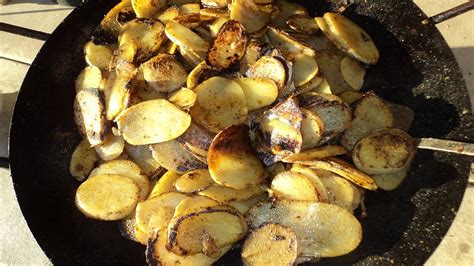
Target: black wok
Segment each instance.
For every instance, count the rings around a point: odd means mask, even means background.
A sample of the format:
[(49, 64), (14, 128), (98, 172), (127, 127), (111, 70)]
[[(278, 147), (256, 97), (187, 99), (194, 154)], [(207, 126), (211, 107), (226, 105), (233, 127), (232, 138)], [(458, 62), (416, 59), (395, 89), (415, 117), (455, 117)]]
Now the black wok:
[[(21, 209), (31, 230), (38, 242), (52, 262), (59, 265), (89, 264), (112, 265), (145, 265), (144, 247), (122, 238), (115, 223), (97, 221), (85, 218), (74, 206), (74, 193), (79, 184), (69, 175), (68, 166), (73, 149), (80, 139), (73, 121), (74, 79), (84, 66), (82, 47), (105, 13), (114, 3), (110, 1), (96, 0), (74, 10), (49, 38), (31, 66), (19, 93), (12, 120), (10, 139), (10, 155), (12, 178)], [(466, 88), (461, 73), (453, 55), (443, 38), (434, 26), (419, 23), (427, 17), (410, 1), (391, 0), (387, 1), (367, 1), (350, 7), (345, 14), (362, 26), (374, 39), (381, 52), (381, 62), (368, 70), (364, 90), (372, 89), (390, 101), (410, 107), (416, 112), (416, 117), (409, 133), (415, 137), (433, 137), (463, 141), (474, 141), (473, 119)], [(322, 260), (319, 264), (385, 264), (389, 263), (419, 265), (425, 262), (440, 242), (452, 222), (465, 190), (471, 159), (458, 155), (426, 151), (418, 151), (410, 177), (396, 191), (368, 193), (366, 202), (368, 213), (367, 218), (361, 218), (364, 230), (363, 241), (358, 249), (343, 257)], [(239, 250), (235, 248), (217, 263), (228, 265), (240, 264)], [(308, 1), (304, 2), (312, 15), (324, 12), (323, 1)]]

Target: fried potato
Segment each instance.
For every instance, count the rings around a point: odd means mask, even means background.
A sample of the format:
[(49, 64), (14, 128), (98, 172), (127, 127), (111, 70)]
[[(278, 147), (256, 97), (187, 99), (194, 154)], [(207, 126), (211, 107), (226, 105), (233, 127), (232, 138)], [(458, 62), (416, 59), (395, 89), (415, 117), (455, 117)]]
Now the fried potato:
[(157, 181), (153, 187), (149, 195), (149, 199), (157, 197), (163, 194), (171, 192), (175, 192), (177, 191), (174, 186), (175, 181), (182, 176), (180, 174), (172, 171), (168, 171), (162, 175)]
[(262, 56), (253, 64), (249, 67), (246, 73), (247, 77), (256, 78), (268, 78), (274, 81), (278, 88), (280, 93), (283, 89), (290, 77), (288, 71), (284, 62), (277, 58), (272, 56)]
[(179, 15), (180, 11), (179, 7), (175, 5), (172, 5), (166, 9), (163, 10), (158, 12), (153, 16), (160, 21), (165, 25), (170, 21), (171, 21)]
[(256, 186), (240, 190), (218, 185), (213, 185), (197, 194), (208, 197), (221, 203), (225, 203), (233, 201), (241, 201), (246, 200), (265, 194), (265, 189), (259, 186)]
[(339, 94), (345, 91), (353, 91), (354, 89), (347, 83), (342, 75), (341, 70), (341, 63), (343, 59), (343, 56), (323, 51), (320, 51), (316, 59), (320, 70), (326, 79), (331, 89), (331, 94)]
[(77, 93), (74, 103), (74, 115), (76, 126), (83, 137), (87, 139), (91, 146), (95, 146), (103, 143), (106, 134), (109, 128), (109, 124), (105, 116), (105, 110), (102, 96), (97, 88), (84, 88)]
[(225, 203), (228, 205), (233, 207), (239, 211), (242, 215), (245, 215), (250, 209), (252, 207), (258, 203), (268, 198), (268, 195), (267, 194), (263, 194), (258, 196), (247, 200), (237, 201), (232, 201)]
[[(319, 71), (319, 66), (318, 68), (318, 74), (317, 74), (309, 81), (301, 86), (298, 87), (296, 91), (296, 94), (301, 94), (307, 92), (313, 91), (314, 92), (319, 92), (318, 90), (318, 88), (320, 85), (325, 79), (321, 73)], [(321, 93), (325, 93), (332, 94), (330, 90), (328, 91), (330, 92), (320, 92)]]
[(95, 219), (104, 220), (118, 220), (123, 218), (130, 214), (134, 209), (138, 201), (139, 195), (139, 189), (135, 182), (126, 177), (118, 175), (98, 175), (83, 182), (76, 191), (75, 201), (76, 205), (81, 212), (87, 216)]
[(324, 130), (324, 124), (322, 120), (315, 113), (308, 110), (304, 108), (300, 108), (301, 112), (302, 112), (303, 118), (301, 122), (301, 128), (300, 128), (302, 139), (302, 145), (301, 150), (303, 151), (314, 148), (319, 144), (322, 139)]
[(276, 26), (278, 28), (286, 31), (290, 31), (292, 29), (288, 26), (287, 22), (289, 18), (290, 17), (294, 15), (308, 15), (308, 11), (302, 6), (301, 5), (296, 3), (283, 0), (278, 0), (280, 1), (275, 1), (276, 7), (278, 11), (276, 18), (273, 20), (272, 24)]
[(318, 65), (315, 58), (302, 54), (296, 54), (293, 59), (293, 69), (292, 78), (294, 85), (298, 87), (303, 85), (309, 82), (315, 77), (318, 72)]
[(230, 14), (230, 18), (238, 21), (243, 24), (244, 27), (248, 33), (254, 33), (263, 29), (270, 21), (270, 14), (261, 11), (257, 5), (251, 0), (234, 0), (228, 7)]
[(93, 88), (100, 89), (102, 81), (102, 75), (100, 69), (95, 66), (88, 66), (83, 69), (76, 78), (75, 83), (75, 90), (77, 94), (80, 90), (87, 88)]
[(241, 87), (234, 81), (220, 77), (212, 77), (199, 85), (194, 90), (197, 94), (197, 100), (190, 113), (197, 123), (211, 132), (217, 133), (229, 126), (241, 124), (246, 122), (248, 110), (245, 95)]
[(203, 74), (211, 70), (211, 67), (204, 61), (200, 63), (195, 67), (193, 69), (189, 74), (187, 77), (186, 84), (187, 88), (193, 90), (199, 85), (200, 81), (201, 78)]
[(84, 139), (77, 145), (71, 157), (69, 169), (70, 173), (76, 180), (81, 181), (85, 180), (94, 167), (97, 162), (99, 158), (94, 149), (90, 145), (88, 141)]
[(153, 144), (150, 147), (152, 151), (153, 158), (158, 162), (159, 162), (161, 166), (169, 171), (172, 171), (180, 173), (184, 173), (188, 171), (197, 169), (206, 168), (205, 164), (199, 160), (189, 152), (176, 140), (171, 140), (165, 142)]
[(350, 182), (343, 178), (333, 173), (327, 171), (321, 170), (314, 170), (318, 176), (321, 181), (324, 185), (328, 195), (328, 202), (335, 205), (346, 209), (351, 212), (355, 209), (360, 205), (362, 195), (358, 188)]
[(177, 17), (173, 19), (174, 22), (179, 23), (179, 24), (188, 28), (193, 29), (201, 25), (201, 18), (199, 12), (197, 13), (186, 13), (178, 15)]
[(104, 17), (100, 23), (93, 32), (91, 38), (94, 44), (98, 45), (107, 44), (113, 44), (117, 42), (117, 38), (122, 30), (122, 26), (120, 24), (117, 20), (117, 15), (124, 9), (131, 7), (130, 1), (122, 1), (112, 8)]
[(136, 242), (146, 246), (148, 241), (148, 236), (144, 233), (139, 230), (136, 226), (135, 219), (133, 218), (125, 218), (118, 223), (119, 230), (122, 236), (128, 239)]
[(134, 11), (138, 18), (150, 18), (160, 9), (166, 5), (166, 0), (131, 0), (131, 3)]
[(186, 3), (179, 6), (180, 12), (182, 14), (190, 14), (195, 13), (193, 14), (200, 13), (200, 4), (198, 3)]
[(108, 46), (104, 45), (96, 45), (92, 42), (88, 42), (84, 47), (85, 60), (89, 66), (94, 66), (100, 69), (101, 70), (106, 70), (112, 57), (112, 51)]
[(148, 145), (142, 145), (138, 146), (132, 145), (126, 143), (124, 147), (125, 151), (128, 155), (130, 159), (140, 167), (142, 173), (149, 177), (151, 179), (153, 179), (163, 172), (163, 169), (157, 161), (153, 159), (151, 150), (150, 150)]
[(405, 180), (408, 175), (408, 174), (410, 167), (409, 168), (410, 163), (408, 163), (407, 166), (395, 172), (382, 174), (376, 174), (372, 176), (375, 181), (377, 184), (378, 188), (379, 188), (386, 191), (391, 191), (399, 187), (404, 180)]
[(276, 260), (278, 265), (293, 265), (295, 262), (298, 254), (297, 249), (298, 242), (296, 234), (290, 229), (281, 225), (269, 223), (270, 224), (264, 224), (251, 232), (245, 241), (242, 250), (242, 258), (245, 265), (253, 266), (262, 265), (276, 265)]
[(267, 44), (253, 39), (252, 39), (248, 41), (245, 53), (240, 62), (240, 73), (245, 74), (250, 67), (252, 65), (256, 63), (258, 59), (263, 56), (267, 47)]
[[(138, 49), (136, 43), (125, 43), (121, 45), (114, 51), (108, 67), (109, 72), (116, 71), (120, 73), (129, 74), (136, 68), (134, 64), (136, 60)], [(128, 77), (131, 75), (127, 75)]]
[(190, 49), (179, 47), (179, 51), (186, 63), (191, 67), (195, 67), (203, 61), (205, 60), (205, 52), (196, 52)]
[(171, 41), (175, 43), (181, 48), (186, 50), (190, 50), (196, 52), (207, 52), (209, 45), (208, 43), (204, 41), (201, 37), (192, 31), (188, 28), (176, 22), (170, 21), (166, 24), (165, 31), (166, 35)]
[(227, 8), (227, 6), (229, 2), (228, 0), (201, 0), (201, 4), (206, 7), (210, 8), (215, 9)]
[(197, 98), (197, 96), (195, 92), (187, 88), (183, 87), (183, 88), (177, 90), (169, 93), (168, 99), (170, 102), (183, 109), (188, 109), (193, 106)]
[(230, 14), (228, 10), (226, 9), (205, 8), (204, 8), (199, 11), (201, 20), (214, 20), (218, 18), (225, 18), (230, 19)]
[(329, 197), (328, 192), (326, 188), (320, 178), (315, 172), (316, 171), (306, 166), (301, 165), (297, 164), (292, 164), (290, 171), (296, 172), (305, 175), (312, 183), (312, 184), (316, 190), (318, 201), (328, 203), (329, 201)]
[(245, 95), (249, 111), (255, 110), (271, 104), (277, 99), (278, 95), (278, 88), (273, 80), (266, 78), (238, 78), (234, 79), (241, 87)]
[(293, 15), (289, 17), (288, 18), (286, 22), (289, 27), (293, 30), (300, 33), (311, 35), (315, 34), (319, 32), (319, 27), (316, 22), (315, 19), (304, 14), (300, 14), (298, 15)]
[(209, 24), (209, 28), (211, 36), (211, 37), (215, 38), (217, 34), (222, 26), (223, 25), (228, 21), (230, 20), (230, 18), (222, 17), (216, 19), (211, 23)]
[(191, 117), (169, 102), (162, 99), (157, 99), (144, 102), (133, 106), (127, 109), (118, 117), (117, 122), (118, 128), (121, 132), (123, 137), (129, 144), (136, 145), (142, 145), (168, 141), (177, 138), (185, 132), (191, 123)]
[(149, 58), (154, 52), (158, 51), (162, 44), (166, 39), (165, 32), (165, 28), (159, 20), (151, 18), (149, 19), (142, 18), (138, 18), (129, 22), (123, 27), (123, 31), (120, 37), (120, 45), (127, 43), (132, 43), (136, 44), (138, 53), (137, 58), (138, 62), (142, 62)]
[(282, 30), (273, 27), (269, 27), (266, 33), (266, 37), (268, 38), (270, 44), (285, 51), (289, 53), (298, 54), (303, 54), (313, 58), (316, 56), (316, 52), (313, 49), (306, 45), (297, 41), (288, 34)]
[(242, 24), (235, 20), (229, 20), (223, 24), (216, 36), (213, 43), (207, 53), (207, 62), (218, 71), (226, 69), (239, 62), (245, 53), (248, 39), (246, 32)]
[(207, 169), (197, 169), (186, 173), (176, 180), (174, 185), (177, 191), (184, 193), (196, 193), (204, 190), (210, 187), (214, 183)]
[(364, 67), (358, 62), (347, 56), (345, 56), (341, 61), (340, 67), (340, 71), (343, 78), (352, 88), (356, 90), (360, 90), (361, 89), (364, 82), (364, 78), (366, 71)]
[(359, 92), (355, 91), (346, 91), (337, 95), (348, 105), (350, 105), (353, 103), (358, 101), (359, 100), (363, 97), (363, 94)]
[(285, 171), (275, 176), (271, 184), (271, 190), (273, 195), (278, 199), (284, 199), (298, 201), (318, 201), (318, 195), (315, 188), (310, 180), (304, 175), (294, 171)]
[(120, 11), (116, 16), (116, 21), (117, 21), (119, 25), (123, 27), (126, 23), (138, 17), (133, 9), (133, 7), (127, 7), (120, 10)]
[(355, 249), (359, 244), (362, 238), (362, 229), (360, 224), (356, 218), (348, 211), (340, 207), (330, 204), (318, 202), (300, 202), (279, 200), (274, 202), (263, 202), (253, 207), (249, 212), (247, 216), (247, 221), (251, 228), (257, 228), (265, 223), (277, 223), (293, 230), (297, 237), (298, 247), (298, 255), (313, 257), (333, 257), (343, 255), (348, 253)]
[(260, 184), (263, 180), (264, 176), (264, 169), (262, 164), (255, 154), (250, 144), (250, 140), (248, 136), (249, 127), (242, 125), (238, 126), (231, 126), (220, 132), (213, 140), (208, 152), (207, 160), (209, 167), (209, 171), (212, 178), (217, 184), (230, 187), (237, 189), (243, 189)]
[(105, 161), (109, 161), (115, 159), (121, 155), (124, 149), (124, 143), (125, 145), (123, 138), (120, 136), (116, 136), (112, 133), (111, 132), (105, 136), (104, 141), (100, 144), (96, 146), (94, 146), (94, 148), (97, 154), (101, 159)]
[(130, 88), (132, 81), (135, 77), (137, 71), (133, 65), (130, 69), (126, 70), (127, 74), (120, 73), (120, 71), (113, 71), (108, 77), (105, 84), (104, 91), (106, 106), (106, 115), (108, 120), (113, 120), (129, 105), (130, 95)]
[(340, 146), (320, 146), (322, 147), (318, 147), (298, 153), (289, 156), (284, 158), (283, 159), (284, 162), (290, 163), (298, 161), (308, 160), (321, 159), (329, 157), (332, 157), (340, 155), (347, 154), (348, 152), (344, 147)]
[(207, 164), (207, 155), (209, 147), (214, 137), (211, 133), (198, 125), (192, 122), (191, 124), (185, 133), (178, 138), (179, 142), (185, 145), (185, 148), (195, 155), (206, 158), (204, 159)]
[(175, 90), (179, 88), (186, 82), (187, 76), (187, 72), (178, 60), (171, 55), (167, 54), (159, 54), (143, 64), (142, 63), (142, 68), (144, 79), (152, 88), (158, 91), (163, 92), (170, 92)]

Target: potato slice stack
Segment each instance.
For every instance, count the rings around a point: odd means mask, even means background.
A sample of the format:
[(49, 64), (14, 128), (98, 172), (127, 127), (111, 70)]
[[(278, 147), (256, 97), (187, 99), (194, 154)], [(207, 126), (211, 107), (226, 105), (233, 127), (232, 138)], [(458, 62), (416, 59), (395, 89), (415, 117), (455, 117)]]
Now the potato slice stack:
[(414, 116), (409, 108), (388, 103), (364, 87), (366, 68), (377, 63), (380, 56), (374, 42), (364, 30), (341, 14), (328, 12), (321, 17), (312, 17), (302, 5), (284, 0), (168, 0), (123, 0), (109, 11), (94, 31), (90, 42), (84, 44), (85, 67), (75, 79), (76, 98), (74, 104), (75, 121), (83, 139), (72, 153), (69, 173), (80, 183), (76, 193), (76, 205), (87, 217), (103, 220), (120, 220), (120, 230), (123, 236), (146, 246), (146, 258), (149, 265), (212, 265), (239, 241), (247, 237), (242, 249), (242, 259), (246, 265), (294, 264), (312, 259), (344, 255), (355, 249), (362, 239), (361, 225), (353, 213), (362, 204), (366, 190), (391, 190), (399, 186), (408, 174), (415, 149), (413, 142), (407, 134), (412, 119), (399, 119)]

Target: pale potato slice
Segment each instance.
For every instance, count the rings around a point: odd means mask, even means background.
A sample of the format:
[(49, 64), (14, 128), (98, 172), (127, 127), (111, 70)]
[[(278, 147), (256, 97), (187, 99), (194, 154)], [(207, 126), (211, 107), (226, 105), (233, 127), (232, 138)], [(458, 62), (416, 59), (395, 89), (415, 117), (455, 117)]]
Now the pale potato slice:
[(383, 190), (387, 191), (391, 191), (399, 187), (404, 180), (405, 180), (408, 175), (410, 163), (408, 163), (407, 166), (400, 170), (396, 172), (391, 173), (379, 174), (372, 175), (373, 178), (377, 184), (378, 187)]
[(148, 145), (143, 145), (137, 146), (126, 144), (124, 148), (130, 159), (139, 166), (143, 174), (147, 175), (151, 179), (153, 179), (163, 172), (163, 169), (157, 161), (153, 159), (151, 150), (150, 150)]
[(169, 102), (162, 99), (157, 99), (140, 103), (127, 109), (118, 117), (117, 122), (118, 128), (121, 132), (123, 137), (129, 144), (136, 145), (142, 145), (168, 141), (177, 138), (185, 132), (191, 123), (191, 117)]
[(187, 72), (178, 60), (171, 55), (167, 54), (160, 54), (145, 62), (142, 66), (143, 76), (145, 81), (154, 89), (161, 92), (168, 92), (173, 91), (179, 88), (186, 82), (187, 76)]
[(197, 98), (197, 96), (195, 92), (187, 88), (184, 87), (169, 93), (168, 98), (169, 101), (179, 107), (184, 109), (188, 109), (193, 106)]
[[(116, 17), (116, 21), (123, 27), (126, 23), (136, 18), (137, 16), (134, 10), (133, 11), (133, 7), (126, 7), (119, 12)], [(110, 46), (110, 48), (113, 48), (113, 46)]]
[(251, 232), (245, 241), (242, 250), (242, 259), (245, 265), (253, 266), (274, 265), (293, 265), (295, 262), (298, 254), (297, 249), (298, 243), (296, 234), (290, 229), (279, 224), (267, 223), (269, 224), (264, 224)]
[(105, 161), (109, 161), (115, 159), (120, 156), (123, 152), (125, 143), (124, 144), (124, 139), (120, 136), (116, 136), (111, 132), (105, 136), (104, 141), (100, 144), (96, 146), (94, 146), (94, 148), (97, 154), (101, 159)]
[(202, 52), (196, 52), (190, 49), (179, 47), (179, 51), (185, 61), (189, 66), (194, 67), (201, 63), (201, 62), (205, 60), (206, 56), (206, 53), (201, 51)]
[(251, 228), (257, 228), (263, 224), (268, 223), (277, 223), (293, 230), (297, 237), (298, 248), (298, 256), (313, 257), (334, 257), (343, 255), (348, 253), (355, 249), (359, 244), (362, 238), (362, 229), (358, 220), (348, 211), (340, 207), (330, 204), (318, 202), (299, 202), (293, 201), (280, 200), (273, 202), (265, 202), (258, 204), (251, 209), (247, 215), (247, 221)]
[(98, 175), (83, 182), (76, 191), (75, 202), (78, 209), (87, 216), (95, 219), (104, 220), (118, 220), (127, 216), (132, 213), (138, 201), (139, 195), (139, 189), (135, 182), (126, 177), (118, 175)]
[(319, 177), (315, 172), (316, 171), (312, 169), (306, 166), (305, 166), (298, 164), (292, 164), (290, 171), (292, 171), (305, 175), (312, 183), (316, 191), (318, 197), (318, 201), (320, 202), (324, 202), (328, 203), (329, 201), (328, 191)]
[(226, 18), (230, 19), (230, 14), (228, 10), (226, 9), (222, 9), (206, 8), (202, 8), (199, 13), (201, 20), (213, 20), (219, 18)]
[(186, 173), (179, 178), (175, 181), (174, 185), (177, 191), (184, 193), (196, 193), (204, 190), (210, 187), (214, 183), (212, 179), (208, 170), (206, 169), (197, 169)]
[(170, 21), (171, 21), (179, 15), (180, 11), (179, 7), (175, 5), (172, 5), (166, 9), (163, 10), (156, 13), (154, 17), (159, 20), (165, 25)]
[(147, 177), (141, 174), (141, 169), (136, 164), (131, 161), (127, 160), (115, 160), (107, 162), (100, 165), (96, 168), (90, 173), (89, 178), (99, 175), (110, 174), (119, 175), (127, 177), (134, 181), (140, 190), (139, 195), (139, 201), (143, 201), (148, 197), (150, 190), (150, 183)]
[(348, 105), (350, 105), (355, 102), (359, 100), (363, 97), (363, 94), (357, 91), (346, 91), (337, 95)]
[(129, 70), (128, 68), (125, 75), (123, 72), (117, 70), (110, 73), (105, 83), (104, 91), (106, 106), (106, 115), (108, 120), (113, 120), (129, 105), (130, 95), (129, 85), (135, 77), (137, 70), (134, 66), (131, 66)]
[(221, 205), (218, 201), (212, 199), (205, 196), (197, 195), (191, 195), (190, 197), (183, 200), (178, 204), (175, 210), (173, 217), (173, 222), (188, 214), (196, 212), (202, 210), (206, 208), (213, 207)]
[(319, 27), (316, 22), (315, 19), (307, 15), (303, 14), (298, 14), (300, 15), (293, 15), (289, 17), (288, 18), (286, 22), (289, 27), (293, 30), (300, 33), (311, 35), (315, 34), (319, 32)]
[(114, 51), (108, 67), (109, 72), (116, 70), (122, 73), (128, 74), (132, 72), (132, 70), (136, 68), (134, 64), (135, 63), (138, 50), (136, 43), (125, 43), (121, 45)]
[(287, 171), (277, 174), (272, 181), (271, 186), (271, 190), (273, 195), (278, 199), (284, 199), (298, 201), (318, 201), (318, 195), (315, 188), (310, 180), (304, 175), (294, 171)]
[(229, 22), (230, 18), (221, 17), (216, 19), (209, 25), (209, 27), (210, 33), (212, 37), (215, 37), (219, 31), (223, 24), (224, 25), (228, 20)]
[(245, 94), (248, 107), (249, 111), (251, 111), (271, 104), (277, 99), (278, 95), (278, 88), (273, 80), (266, 78), (238, 78), (234, 79), (240, 86)]
[(206, 164), (205, 164), (199, 160), (188, 151), (176, 140), (171, 140), (165, 142), (154, 144), (150, 146), (152, 153), (154, 159), (159, 162), (161, 166), (169, 171), (184, 173), (191, 170), (206, 168)]
[(91, 146), (95, 146), (102, 143), (109, 128), (109, 124), (105, 115), (105, 109), (102, 95), (100, 93), (97, 88), (86, 88), (79, 91), (76, 96), (74, 103), (74, 116), (76, 125), (79, 131), (84, 138), (87, 139)]
[(311, 167), (311, 168), (324, 170), (332, 172), (345, 178), (355, 184), (363, 188), (370, 190), (376, 190), (377, 186), (372, 178), (364, 173), (358, 170), (348, 163), (339, 159), (333, 158), (326, 158), (326, 159), (307, 161), (298, 161), (294, 163), (306, 165)]
[(162, 175), (157, 181), (154, 186), (149, 195), (148, 199), (154, 198), (166, 193), (172, 192), (176, 192), (176, 190), (174, 186), (175, 181), (180, 177), (181, 177), (181, 174), (172, 171), (168, 171)]
[[(346, 209), (351, 212), (358, 207), (361, 201), (361, 194), (358, 188), (350, 182), (343, 178), (333, 173), (327, 171), (321, 170), (315, 170), (319, 178), (325, 186), (328, 196), (328, 202)], [(326, 172), (323, 174), (320, 172)]]
[(218, 185), (212, 185), (212, 186), (203, 191), (202, 191), (197, 194), (208, 197), (221, 203), (225, 203), (233, 201), (238, 201), (247, 200), (256, 197), (260, 195), (265, 194), (265, 189), (259, 186), (252, 187), (240, 190), (235, 189)]
[(108, 46), (104, 45), (96, 45), (92, 42), (88, 42), (84, 47), (85, 60), (89, 66), (94, 66), (100, 69), (101, 70), (106, 70), (112, 57), (112, 51)]
[[(148, 226), (153, 215), (158, 212), (160, 208), (169, 208), (173, 209), (173, 213), (177, 205), (183, 200), (190, 197), (184, 194), (175, 192), (169, 192), (153, 198), (138, 203), (136, 207), (136, 212), (135, 214), (137, 227), (144, 232), (148, 232)], [(172, 216), (168, 218), (171, 220)]]
[(290, 77), (288, 71), (284, 62), (275, 57), (271, 56), (261, 56), (255, 63), (250, 66), (246, 72), (246, 77), (257, 78), (268, 78), (274, 81), (278, 88), (280, 92), (286, 84)]
[(173, 19), (173, 21), (177, 23), (190, 29), (193, 29), (201, 25), (202, 22), (201, 19), (199, 12), (197, 13), (181, 13), (180, 15)]
[(244, 27), (248, 33), (253, 33), (262, 30), (269, 23), (271, 18), (269, 13), (262, 12), (256, 4), (251, 0), (234, 0), (228, 7), (230, 14), (230, 18), (238, 21), (243, 24)]
[(221, 26), (221, 27), (215, 38), (211, 47), (207, 53), (207, 62), (218, 71), (226, 69), (239, 62), (245, 53), (248, 39), (246, 32), (242, 24), (235, 20), (229, 20)]
[(122, 1), (113, 7), (105, 16), (100, 23), (93, 32), (91, 38), (94, 44), (98, 45), (107, 44), (113, 44), (117, 42), (117, 38), (123, 28), (117, 20), (117, 15), (123, 10), (131, 7), (130, 1)]
[(343, 78), (352, 88), (356, 90), (360, 90), (361, 89), (364, 82), (364, 78), (366, 71), (363, 65), (351, 58), (347, 56), (345, 56), (341, 61), (340, 67), (340, 71)]
[(317, 56), (315, 50), (304, 44), (299, 42), (288, 34), (282, 30), (273, 27), (269, 27), (266, 33), (266, 37), (268, 38), (269, 43), (275, 47), (279, 48), (289, 53), (298, 54), (303, 54), (313, 58)]
[(179, 6), (180, 12), (181, 14), (185, 14), (200, 13), (200, 4), (198, 3), (186, 3)]
[(315, 113), (308, 110), (304, 108), (300, 108), (303, 116), (300, 129), (302, 138), (302, 145), (301, 150), (303, 151), (314, 148), (319, 144), (322, 139), (324, 130), (324, 124), (322, 120)]
[(292, 163), (298, 161), (321, 159), (329, 157), (333, 157), (335, 156), (347, 154), (349, 152), (342, 146), (333, 146), (329, 145), (331, 146), (324, 146), (318, 147), (288, 156), (288, 157), (283, 158), (283, 161), (288, 163)]
[(77, 94), (80, 90), (87, 88), (95, 88), (100, 89), (102, 81), (102, 77), (101, 70), (95, 66), (88, 66), (83, 69), (76, 78), (75, 83), (75, 90)]
[(227, 6), (229, 2), (228, 0), (201, 0), (201, 3), (203, 6), (215, 9), (227, 8)]
[(326, 78), (323, 78), (320, 84), (312, 90), (313, 92), (323, 94), (333, 94), (333, 92)]
[(135, 219), (133, 218), (125, 218), (118, 223), (119, 229), (120, 232), (122, 236), (130, 240), (134, 241), (143, 245), (146, 246), (148, 241), (148, 236), (137, 228), (136, 226)]
[(178, 23), (173, 21), (169, 21), (166, 25), (165, 30), (166, 36), (172, 41), (177, 44), (180, 48), (197, 52), (207, 52), (208, 48), (209, 48), (209, 44), (203, 40), (200, 36), (195, 33), (188, 28)]
[(187, 77), (186, 84), (187, 88), (193, 90), (198, 86), (200, 82), (201, 76), (212, 69), (204, 60), (197, 65), (192, 70)]
[(209, 167), (209, 171), (212, 178), (217, 184), (238, 189), (243, 189), (260, 184), (264, 178), (264, 169), (262, 164), (255, 154), (250, 144), (250, 140), (248, 134), (249, 128), (243, 124), (239, 126), (231, 126), (220, 132), (213, 140), (208, 152), (207, 160)]
[(136, 44), (138, 53), (137, 58), (138, 61), (142, 62), (149, 58), (154, 52), (158, 51), (162, 44), (166, 40), (165, 31), (165, 27), (159, 20), (151, 18), (149, 19), (139, 18), (133, 20), (129, 22), (123, 27), (123, 31), (120, 37), (120, 45), (127, 43), (132, 43)]
[[(309, 81), (301, 86), (298, 87), (296, 91), (297, 94), (301, 94), (307, 92), (314, 91), (312, 92), (317, 92), (318, 88), (325, 79), (318, 69), (318, 74), (317, 74)], [(322, 92), (320, 93), (325, 93), (332, 94), (330, 90), (329, 92)]]
[(345, 91), (354, 91), (353, 87), (348, 84), (342, 75), (341, 70), (341, 63), (343, 59), (343, 56), (328, 52), (324, 51), (319, 51), (316, 59), (320, 70), (326, 79), (331, 89), (332, 94), (339, 94)]
[(302, 6), (301, 5), (296, 3), (283, 0), (277, 0), (279, 1), (275, 1), (276, 7), (278, 11), (276, 17), (274, 18), (272, 23), (278, 28), (286, 31), (290, 31), (292, 29), (288, 26), (287, 22), (289, 18), (290, 17), (294, 15), (308, 15), (308, 11)]
[(296, 54), (293, 59), (293, 69), (292, 78), (294, 85), (298, 87), (303, 85), (307, 83), (313, 79), (317, 74), (319, 69), (315, 58), (308, 56), (304, 54)]
[(267, 47), (267, 44), (253, 39), (250, 39), (248, 43), (246, 49), (246, 51), (240, 63), (240, 73), (245, 74), (251, 65), (253, 65), (259, 58), (263, 56)]
[[(153, 213), (149, 221), (147, 230), (147, 234), (150, 238), (156, 232), (163, 229), (167, 230), (166, 229), (172, 219), (175, 212), (175, 208), (167, 206), (161, 206)], [(187, 199), (183, 199), (181, 202), (185, 200)]]
[(245, 95), (241, 87), (235, 81), (220, 77), (213, 77), (205, 81), (195, 88), (195, 92), (197, 93), (197, 100), (195, 104), (191, 109), (191, 114), (198, 124), (210, 131), (210, 132), (217, 133), (229, 126), (241, 124), (246, 122), (248, 110)]
[(94, 149), (90, 145), (88, 141), (84, 139), (77, 145), (71, 157), (69, 168), (70, 173), (76, 180), (81, 181), (85, 180), (94, 167), (97, 162), (99, 158)]
[(409, 161), (415, 151), (415, 146), (411, 137), (402, 130), (389, 128), (377, 131), (368, 136), (361, 139), (353, 149), (352, 158), (355, 165), (358, 169), (368, 174), (385, 174), (400, 171)]
[(150, 18), (160, 9), (166, 5), (166, 0), (131, 0), (131, 3), (134, 11), (138, 18)]
[(243, 215), (245, 215), (250, 209), (252, 207), (258, 203), (268, 198), (268, 196), (267, 194), (263, 194), (261, 195), (247, 200), (239, 201), (232, 201), (225, 203), (228, 204), (228, 205), (233, 207), (236, 209)]

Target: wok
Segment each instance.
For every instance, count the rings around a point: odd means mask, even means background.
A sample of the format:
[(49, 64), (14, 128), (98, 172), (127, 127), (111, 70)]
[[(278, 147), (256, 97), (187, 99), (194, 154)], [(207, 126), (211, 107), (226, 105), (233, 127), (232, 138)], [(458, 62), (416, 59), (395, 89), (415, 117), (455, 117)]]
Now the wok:
[[(73, 121), (74, 79), (84, 66), (82, 47), (107, 10), (113, 6), (115, 1), (96, 0), (75, 9), (53, 33), (38, 54), (23, 82), (13, 114), (10, 137), (10, 157), (12, 178), (22, 212), (33, 234), (41, 247), (55, 265), (123, 265), (136, 265), (145, 264), (144, 247), (121, 237), (115, 222), (105, 222), (88, 219), (74, 207), (74, 195), (79, 183), (70, 176), (68, 169), (70, 157), (80, 138)], [(371, 35), (381, 52), (381, 62), (368, 70), (364, 90), (372, 89), (390, 101), (410, 107), (415, 111), (416, 117), (409, 133), (415, 137), (433, 137), (463, 141), (474, 141), (473, 119), (466, 88), (461, 73), (453, 55), (443, 38), (434, 26), (419, 23), (426, 17), (416, 5), (407, 0), (392, 0), (388, 1), (365, 1), (351, 6), (343, 13), (360, 25)], [(342, 257), (321, 260), (319, 264), (385, 264), (389, 263), (419, 265), (425, 262), (443, 238), (453, 220), (466, 187), (470, 163), (470, 158), (458, 155), (427, 151), (418, 151), (410, 175), (400, 188), (392, 192), (368, 192), (366, 200), (368, 215), (361, 219), (364, 234), (361, 245), (354, 252)], [(329, 8), (338, 8), (339, 2), (328, 5), (323, 1), (309, 1), (301, 1), (309, 10), (311, 15), (321, 14)], [(239, 251), (237, 247), (224, 256), (217, 264), (222, 265), (240, 265)]]

